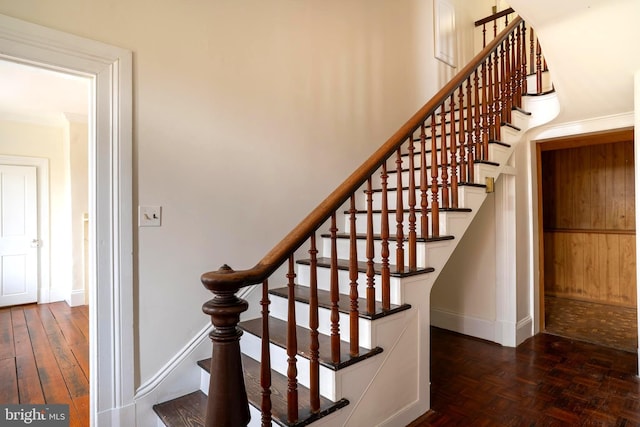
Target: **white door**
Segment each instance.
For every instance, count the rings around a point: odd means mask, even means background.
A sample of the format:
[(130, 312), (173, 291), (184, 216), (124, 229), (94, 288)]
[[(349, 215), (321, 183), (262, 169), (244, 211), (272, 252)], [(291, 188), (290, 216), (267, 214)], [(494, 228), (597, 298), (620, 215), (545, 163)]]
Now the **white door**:
[(0, 306), (23, 304), (37, 301), (38, 281), (38, 249), (39, 243), (37, 231), (37, 191), (36, 166), (29, 166), (0, 165)]

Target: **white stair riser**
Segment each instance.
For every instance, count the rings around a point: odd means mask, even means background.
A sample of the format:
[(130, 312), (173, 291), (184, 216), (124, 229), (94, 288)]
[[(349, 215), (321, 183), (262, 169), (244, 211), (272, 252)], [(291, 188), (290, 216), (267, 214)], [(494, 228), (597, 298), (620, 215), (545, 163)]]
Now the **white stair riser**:
[[(358, 326), (359, 342), (359, 346), (368, 349), (374, 348), (375, 339), (372, 335), (372, 321), (363, 318), (359, 318)], [(270, 295), (271, 303), (271, 316), (287, 322), (288, 312), (288, 301), (284, 298), (274, 295)], [(309, 329), (309, 305), (302, 302), (296, 302), (295, 306), (296, 314), (296, 325)], [(319, 332), (326, 335), (331, 335), (331, 310), (320, 307), (318, 311)], [(339, 313), (340, 336), (342, 341), (350, 342), (350, 324), (349, 315), (345, 313)]]
[[(339, 400), (342, 390), (338, 390), (339, 378), (339, 371), (332, 370), (321, 365), (320, 368), (320, 376), (321, 380), (319, 386), (321, 395), (333, 401)], [(270, 344), (270, 354), (271, 368), (275, 371), (285, 376), (287, 375), (288, 365), (288, 356), (285, 349), (275, 344)], [(261, 361), (261, 339), (255, 335), (245, 332), (241, 339), (241, 352), (257, 361)], [(299, 355), (296, 355), (297, 378), (299, 383), (308, 388), (310, 387), (310, 360)]]
[[(401, 287), (401, 279), (394, 277), (390, 277), (390, 284), (391, 304), (402, 304)], [(318, 288), (329, 292), (331, 280), (331, 273), (329, 268), (319, 268), (317, 270)], [(349, 271), (345, 270), (338, 270), (339, 293), (345, 295), (350, 295), (350, 284)], [(310, 282), (310, 266), (302, 264), (297, 265), (297, 275), (296, 282), (301, 285), (305, 286), (309, 286)], [(367, 282), (367, 277), (365, 272), (359, 272), (357, 280), (358, 286), (358, 295), (362, 298), (366, 296)], [(381, 278), (380, 274), (374, 276), (375, 300), (382, 301)]]
[[(367, 213), (358, 213), (356, 216), (356, 233), (361, 234), (366, 234), (367, 224)], [(373, 213), (372, 217), (373, 233), (377, 235), (381, 234), (381, 227), (382, 213)], [(392, 212), (388, 213), (389, 229), (390, 235), (395, 235), (397, 227), (396, 214)], [(446, 234), (446, 216), (449, 212), (441, 211), (438, 216), (441, 226), (440, 230), (442, 234)], [(419, 237), (421, 234), (421, 213), (416, 210), (416, 232)], [(405, 237), (407, 237), (409, 233), (409, 225), (407, 219), (409, 214), (405, 211), (405, 221), (403, 221), (403, 232)], [(351, 229), (349, 217), (347, 215), (345, 218), (344, 232), (349, 233)], [(432, 218), (431, 212), (427, 212), (428, 223), (431, 224)], [(428, 235), (430, 234), (430, 230), (426, 230)]]
[[(403, 241), (404, 255), (404, 259), (398, 262), (397, 257), (397, 242), (389, 239), (388, 244), (388, 252), (389, 250), (388, 262), (391, 266), (400, 264), (405, 266), (409, 266), (409, 249), (407, 241)], [(337, 255), (338, 259), (349, 259), (350, 249), (350, 240), (341, 238), (336, 240)], [(418, 268), (423, 268), (427, 266), (426, 263), (427, 243), (421, 242), (416, 243), (416, 260)], [(365, 239), (356, 239), (357, 257), (359, 261), (367, 261), (366, 250), (367, 243)], [(373, 261), (376, 263), (382, 263), (382, 240), (374, 240), (374, 256)], [(327, 237), (323, 237), (321, 247), (323, 256), (328, 258), (331, 254), (331, 239)], [(389, 232), (395, 234), (395, 224), (394, 228)]]

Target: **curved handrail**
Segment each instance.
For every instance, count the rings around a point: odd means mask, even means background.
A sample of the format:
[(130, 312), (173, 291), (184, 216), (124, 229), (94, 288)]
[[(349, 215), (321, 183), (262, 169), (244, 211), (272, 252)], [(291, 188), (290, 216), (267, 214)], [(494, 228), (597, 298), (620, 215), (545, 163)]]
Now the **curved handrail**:
[(421, 123), (437, 109), (477, 68), (515, 29), (522, 21), (522, 17), (517, 17), (463, 68), (396, 132), (338, 187), (252, 268), (247, 270), (236, 271), (224, 264), (219, 270), (205, 273), (200, 277), (203, 284), (208, 290), (225, 293), (234, 292), (243, 287), (261, 283), (271, 275), (294, 252), (360, 187), (364, 184), (367, 180), (403, 143)]

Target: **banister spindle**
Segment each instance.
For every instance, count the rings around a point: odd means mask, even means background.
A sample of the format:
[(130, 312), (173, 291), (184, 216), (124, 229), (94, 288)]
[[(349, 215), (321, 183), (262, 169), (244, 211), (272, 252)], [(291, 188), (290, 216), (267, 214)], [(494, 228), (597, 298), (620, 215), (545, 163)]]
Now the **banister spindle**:
[(450, 101), (450, 160), (451, 166), (450, 165), (451, 174), (450, 178), (451, 186), (451, 208), (458, 208), (458, 175), (457, 170), (458, 166), (457, 161), (457, 141), (456, 132), (455, 109), (454, 93), (451, 94)]
[(505, 74), (503, 77), (505, 81), (505, 94), (504, 101), (505, 99), (504, 118), (506, 123), (510, 123), (511, 119), (511, 114), (512, 82), (512, 77), (511, 52), (512, 54), (511, 48), (510, 39), (506, 39), (504, 43), (505, 47)]
[(514, 88), (514, 96), (513, 107), (518, 107), (519, 109), (522, 105), (521, 101), (522, 99), (522, 80), (521, 76), (522, 66), (522, 59), (521, 28), (519, 25), (516, 30), (516, 35), (515, 39), (516, 45), (516, 52), (514, 60), (514, 66), (515, 70), (514, 75), (514, 79), (515, 83)]
[[(210, 316), (214, 327), (209, 336), (212, 342), (212, 356), (210, 369), (211, 377), (214, 381), (210, 380), (205, 423), (205, 427), (212, 427), (220, 425), (247, 426), (250, 416), (242, 366), (239, 340), (242, 332), (237, 326), (239, 322), (241, 313), (247, 310), (249, 304), (235, 295), (239, 288), (219, 289), (208, 286), (202, 282), (214, 294), (214, 298), (206, 302), (202, 308), (204, 313)], [(228, 274), (235, 272), (229, 266), (224, 265), (215, 273)]]
[(350, 354), (353, 358), (359, 355), (359, 332), (358, 281), (357, 235), (356, 230), (356, 212), (355, 195), (352, 194), (350, 198), (350, 250), (349, 267), (350, 289)]
[(535, 46), (535, 40), (534, 29), (530, 27), (530, 56), (529, 65), (530, 69), (528, 70), (528, 74), (534, 74), (535, 72), (535, 63), (536, 65), (535, 58), (536, 49)]
[(522, 30), (521, 34), (522, 34), (521, 40), (522, 50), (522, 60), (521, 73), (522, 85), (520, 107), (523, 107), (522, 100), (522, 96), (526, 95), (528, 90), (527, 85), (527, 72), (528, 68), (527, 59), (528, 58), (527, 51), (527, 40), (526, 42), (527, 30), (526, 24), (523, 20), (522, 25)]
[(432, 197), (431, 209), (432, 237), (439, 237), (439, 195), (438, 172), (439, 172), (437, 156), (436, 127), (436, 113), (434, 112), (431, 116), (431, 199)]
[(482, 32), (483, 44), (483, 48), (486, 47), (486, 23), (483, 23), (482, 26)]
[(482, 157), (480, 157), (481, 137), (482, 124), (481, 113), (481, 101), (480, 92), (481, 90), (479, 82), (479, 72), (477, 68), (474, 72), (474, 118), (474, 135), (472, 155), (474, 160), (474, 163)]
[(331, 356), (333, 364), (338, 364), (340, 361), (340, 339), (339, 316), (339, 294), (338, 271), (337, 238), (336, 214), (334, 212), (331, 217), (331, 226), (330, 230), (331, 234), (331, 277), (330, 288), (331, 314), (330, 318), (331, 322)]
[(512, 122), (512, 112), (514, 105), (514, 101), (516, 97), (516, 74), (517, 70), (516, 63), (516, 46), (515, 42), (516, 36), (516, 31), (514, 31), (507, 40), (507, 44), (510, 48), (509, 63), (510, 63), (509, 70), (509, 93), (507, 110), (508, 118), (507, 122), (510, 123)]
[[(459, 172), (460, 182), (467, 182), (467, 178), (465, 144), (465, 138), (466, 134), (464, 113), (465, 109), (465, 102), (464, 98), (465, 94), (464, 87), (464, 82), (462, 82), (458, 91), (458, 111), (459, 123), (458, 140)], [(453, 114), (451, 118), (455, 118)]]
[(492, 55), (494, 64), (493, 75), (494, 76), (493, 101), (491, 108), (492, 119), (494, 126), (494, 137), (496, 141), (501, 141), (501, 126), (502, 122), (501, 115), (501, 86), (499, 82), (500, 75), (499, 58), (497, 49)]
[(260, 366), (261, 372), (260, 376), (261, 392), (261, 427), (271, 426), (272, 418), (271, 411), (272, 407), (271, 396), (271, 373), (270, 350), (269, 317), (269, 309), (270, 301), (268, 295), (268, 282), (266, 279), (262, 285), (262, 298), (260, 303), (262, 308), (262, 328), (261, 351), (261, 362)]
[(541, 47), (539, 42), (536, 38), (536, 77), (537, 93), (540, 94), (542, 93), (542, 54)]
[(420, 188), (421, 200), (420, 204), (421, 210), (421, 238), (427, 238), (429, 234), (428, 207), (428, 193), (427, 170), (426, 147), (426, 139), (425, 124), (423, 121), (420, 126)]
[(495, 140), (495, 118), (493, 113), (494, 105), (494, 87), (495, 83), (493, 79), (493, 63), (491, 54), (486, 61), (487, 65), (487, 118), (488, 136), (489, 140)]
[(417, 266), (417, 257), (416, 248), (417, 244), (416, 225), (416, 197), (415, 166), (414, 153), (415, 149), (414, 147), (413, 134), (409, 138), (408, 152), (409, 150), (409, 191), (408, 195), (409, 211), (409, 230), (408, 241), (409, 267), (410, 271), (415, 271)]
[(367, 188), (366, 192), (367, 198), (367, 211), (366, 254), (367, 262), (366, 275), (367, 279), (366, 294), (367, 314), (375, 314), (375, 285), (374, 252), (373, 209), (373, 194), (371, 178), (370, 176), (367, 181)]
[(482, 78), (482, 84), (481, 93), (482, 99), (481, 104), (482, 108), (481, 115), (482, 115), (481, 122), (482, 123), (481, 130), (482, 139), (481, 156), (481, 160), (487, 160), (488, 156), (489, 125), (489, 117), (487, 93), (488, 93), (489, 89), (487, 86), (488, 81), (487, 70), (487, 61), (485, 60), (482, 64), (481, 70)]
[(288, 262), (288, 271), (286, 276), (288, 280), (288, 306), (287, 329), (287, 337), (286, 344), (288, 357), (287, 362), (288, 366), (287, 371), (287, 418), (289, 423), (296, 423), (299, 417), (298, 403), (297, 358), (296, 311), (295, 313), (295, 279), (296, 275), (294, 271), (294, 257), (290, 254)]
[(310, 235), (310, 247), (309, 251), (310, 257), (309, 302), (309, 312), (310, 346), (309, 350), (310, 354), (310, 375), (309, 379), (310, 399), (310, 403), (311, 413), (318, 413), (320, 409), (319, 374), (319, 334), (318, 329), (319, 325), (318, 314), (318, 293), (317, 264), (317, 256), (318, 252), (316, 244), (316, 234), (315, 232)]
[(472, 80), (470, 75), (467, 79), (467, 99), (466, 110), (467, 132), (466, 146), (467, 158), (467, 172), (468, 170), (467, 182), (474, 183), (474, 164), (475, 160), (474, 155), (474, 133), (473, 110), (474, 100), (472, 97)]
[[(403, 196), (402, 173), (402, 160), (401, 149), (398, 147), (396, 154), (397, 189), (396, 194), (397, 198), (396, 207), (396, 268), (398, 272), (404, 272), (405, 261), (404, 252), (404, 234), (403, 230), (404, 222), (404, 205)], [(389, 289), (382, 288), (383, 293), (382, 296), (383, 309), (387, 310), (390, 308)]]
[(448, 161), (447, 136), (446, 127), (446, 119), (445, 104), (444, 100), (440, 107), (440, 147), (441, 161), (440, 159), (442, 197), (441, 202), (443, 208), (449, 208), (449, 198)]
[(386, 160), (382, 163), (381, 182), (382, 195), (381, 206), (381, 277), (382, 295), (384, 295), (385, 289), (389, 287), (390, 280), (389, 257), (390, 253), (389, 248), (389, 220), (388, 197), (388, 177)]

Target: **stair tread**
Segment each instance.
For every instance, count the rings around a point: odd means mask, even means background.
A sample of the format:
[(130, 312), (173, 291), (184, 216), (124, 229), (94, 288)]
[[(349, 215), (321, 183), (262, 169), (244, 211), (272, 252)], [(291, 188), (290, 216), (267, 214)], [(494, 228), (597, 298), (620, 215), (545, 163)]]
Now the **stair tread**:
[[(334, 370), (339, 370), (358, 362), (366, 359), (382, 352), (382, 348), (376, 347), (370, 350), (361, 347), (359, 351), (359, 356), (351, 356), (349, 353), (349, 343), (344, 341), (340, 341), (340, 363), (333, 363), (331, 360), (331, 337), (327, 335), (318, 333), (319, 349), (319, 363), (328, 368)], [(269, 334), (270, 342), (281, 347), (286, 349), (287, 335), (287, 322), (273, 317), (269, 317)], [(302, 357), (310, 359), (310, 330), (296, 325), (296, 336), (298, 349), (297, 354)], [(262, 319), (258, 318), (238, 323), (240, 328), (258, 337), (262, 337)]]
[[(398, 271), (397, 266), (390, 263), (389, 268), (391, 277), (407, 277), (432, 272), (436, 270), (431, 267), (420, 268), (413, 270)], [(330, 258), (321, 258), (323, 257), (317, 259), (317, 266), (327, 268), (331, 267), (331, 262)], [(341, 270), (349, 270), (349, 260), (338, 259), (337, 269)], [(367, 269), (367, 264), (364, 260), (357, 263), (359, 272), (366, 273)], [(381, 274), (382, 268), (382, 264), (378, 263), (374, 263), (374, 272), (377, 274)], [(296, 261), (297, 264), (310, 265), (310, 259), (301, 259)], [(441, 240), (448, 240), (453, 239), (453, 236), (445, 236), (448, 237)]]
[[(366, 308), (366, 298), (358, 298), (359, 317), (372, 320), (412, 308), (409, 304), (400, 304), (402, 305), (391, 304), (389, 310), (383, 310), (381, 302), (375, 301), (375, 309), (373, 313), (362, 310)], [(310, 299), (310, 287), (299, 285), (294, 285), (294, 298), (298, 301), (308, 303)], [(320, 307), (327, 308), (331, 308), (330, 292), (325, 290), (318, 289), (318, 303)], [(350, 295), (340, 294), (338, 304), (338, 308), (340, 312), (349, 314), (350, 310)], [(283, 288), (271, 289), (269, 293), (285, 298), (288, 298), (288, 287), (281, 287)]]
[[(349, 404), (348, 400), (344, 398), (334, 402), (320, 395), (320, 412), (312, 414), (308, 403), (310, 399), (310, 390), (298, 383), (299, 421), (292, 423), (287, 422), (287, 394), (288, 382), (287, 377), (271, 369), (271, 396), (273, 421), (282, 426), (298, 427), (307, 425)], [(244, 372), (245, 385), (249, 402), (259, 409), (262, 399), (262, 388), (260, 384), (260, 363), (248, 356), (241, 354)], [(210, 373), (211, 358), (198, 361), (198, 365), (206, 371)], [(205, 399), (207, 397), (202, 393)]]
[(153, 406), (153, 410), (167, 427), (202, 427), (205, 423), (206, 414), (207, 396), (199, 390), (183, 396)]
[[(447, 235), (435, 237), (425, 237), (427, 238), (419, 237), (416, 238), (417, 242), (423, 243), (430, 242), (448, 240), (453, 240), (455, 236)], [(347, 233), (336, 233), (336, 238), (341, 239), (349, 239), (351, 234)], [(356, 233), (356, 239), (363, 240), (367, 238), (367, 235), (364, 233)], [(373, 237), (374, 240), (382, 240), (382, 236), (378, 234), (374, 234)], [(397, 237), (394, 235), (390, 235), (388, 239), (390, 241), (396, 241)], [(320, 237), (326, 238), (330, 238), (331, 234), (327, 233), (323, 233)], [(403, 236), (403, 241), (408, 241), (408, 236)], [(462, 210), (460, 211), (464, 212), (471, 212), (470, 208), (468, 211)], [(390, 228), (395, 228), (395, 225), (392, 227), (390, 224)]]

